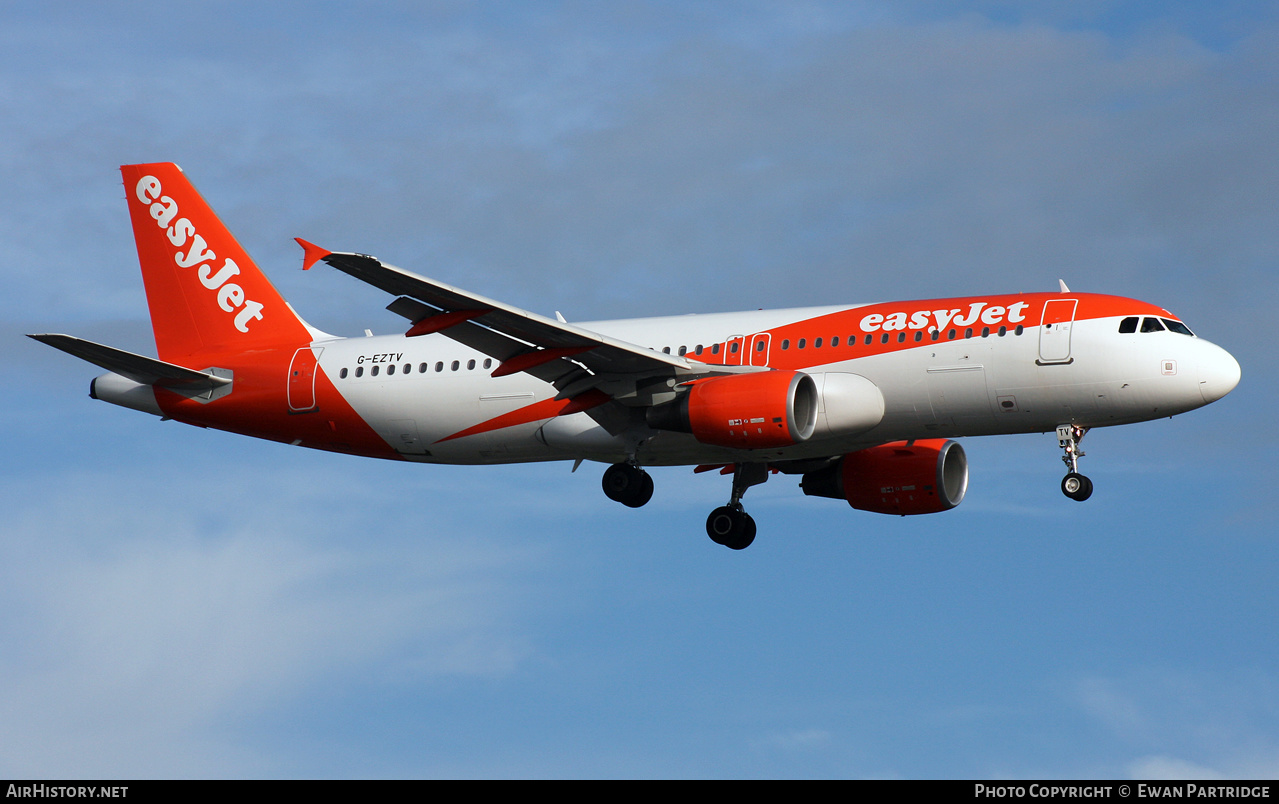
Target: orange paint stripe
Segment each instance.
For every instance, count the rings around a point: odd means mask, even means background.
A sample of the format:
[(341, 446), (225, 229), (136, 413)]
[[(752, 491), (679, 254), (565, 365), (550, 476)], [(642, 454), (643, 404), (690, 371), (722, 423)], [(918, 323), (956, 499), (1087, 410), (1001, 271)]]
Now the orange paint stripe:
[(439, 443), (468, 436), (579, 412), (593, 408), (610, 400), (609, 396), (601, 391), (593, 389), (570, 399), (549, 399), (534, 403), (478, 424), (443, 438), (435, 443)]
[[(1178, 317), (1152, 304), (1131, 298), (1089, 293), (1034, 293), (1026, 294), (891, 302), (866, 305), (783, 325), (757, 333), (719, 342), (717, 354), (712, 354), (713, 344), (705, 346), (700, 356), (690, 351), (683, 357), (691, 361), (719, 364), (738, 365), (751, 362), (754, 339), (760, 336), (769, 336), (767, 365), (772, 368), (801, 370), (812, 366), (962, 341), (978, 340), (984, 326), (990, 330), (988, 337), (996, 337), (1000, 325), (1007, 328), (1007, 337), (1015, 337), (1014, 328), (1020, 324), (1029, 335), (1043, 324), (1042, 317), (1046, 301), (1073, 300), (1078, 302), (1074, 317), (1075, 322), (1124, 315), (1150, 315)], [(936, 341), (932, 339), (931, 332), (937, 321), (934, 309), (952, 314)], [(989, 324), (981, 319), (979, 310), (997, 306), (1004, 311)], [(1007, 311), (1016, 304), (1020, 307), (1019, 321), (1012, 321)], [(884, 322), (899, 317), (904, 325), (885, 330)], [(870, 333), (862, 328), (862, 321), (869, 317), (877, 318)], [(928, 323), (916, 327), (915, 313)], [(733, 343), (740, 345), (737, 354), (728, 351)], [(781, 349), (782, 340), (790, 340), (789, 349)], [(831, 346), (832, 337), (839, 337), (839, 346)], [(800, 338), (806, 341), (805, 349), (798, 346)], [(825, 342), (822, 347), (815, 346), (820, 337)], [(951, 330), (957, 331), (954, 340), (948, 336)], [(872, 343), (864, 343), (869, 333)]]

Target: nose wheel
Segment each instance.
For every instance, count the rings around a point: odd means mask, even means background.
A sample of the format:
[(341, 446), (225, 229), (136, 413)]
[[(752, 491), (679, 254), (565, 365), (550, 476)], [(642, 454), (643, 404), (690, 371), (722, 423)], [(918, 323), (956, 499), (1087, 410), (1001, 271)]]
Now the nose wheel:
[(1068, 472), (1061, 482), (1061, 489), (1064, 495), (1073, 500), (1080, 502), (1087, 500), (1093, 492), (1093, 484), (1091, 480), (1078, 472), (1078, 460), (1086, 454), (1078, 447), (1089, 428), (1076, 425), (1060, 425), (1056, 429), (1059, 445), (1065, 452), (1062, 459), (1068, 468)]
[(1071, 499), (1081, 502), (1086, 500), (1091, 496), (1093, 489), (1092, 481), (1085, 476), (1071, 471), (1064, 477), (1061, 484), (1062, 493)]

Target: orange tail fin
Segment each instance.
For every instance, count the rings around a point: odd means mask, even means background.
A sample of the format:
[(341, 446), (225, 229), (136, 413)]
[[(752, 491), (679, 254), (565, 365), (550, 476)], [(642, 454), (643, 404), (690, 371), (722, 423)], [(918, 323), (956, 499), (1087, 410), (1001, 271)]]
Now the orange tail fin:
[(161, 360), (175, 362), (198, 353), (225, 351), (239, 352), (266, 347), (310, 343), (311, 332), (275, 289), (176, 164), (167, 163), (121, 166), (158, 353)]

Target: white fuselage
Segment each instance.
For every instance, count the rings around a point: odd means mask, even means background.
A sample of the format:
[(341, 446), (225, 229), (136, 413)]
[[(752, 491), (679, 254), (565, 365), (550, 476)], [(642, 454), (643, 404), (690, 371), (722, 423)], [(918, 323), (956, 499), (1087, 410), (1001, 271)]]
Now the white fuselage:
[[(1143, 421), (1195, 409), (1224, 395), (1238, 379), (1238, 366), (1224, 350), (1198, 337), (1168, 331), (1119, 333), (1120, 316), (1075, 321), (1060, 343), (1046, 325), (971, 335), (931, 340), (931, 333), (897, 352), (867, 353), (862, 332), (826, 334), (820, 348), (815, 338), (806, 339), (801, 369), (820, 383), (828, 372), (866, 377), (883, 394), (883, 419), (871, 429), (849, 435), (819, 437), (785, 448), (752, 451), (754, 460), (794, 460), (838, 454), (889, 441), (1051, 431), (1062, 422), (1091, 427)], [(627, 456), (626, 441), (608, 434), (585, 412), (539, 418), (448, 439), (468, 429), (556, 397), (556, 388), (524, 373), (491, 378), (486, 355), (439, 334), (420, 337), (388, 336), (317, 341), (313, 345), (321, 367), (354, 410), (406, 459), (442, 463), (495, 463), (586, 458), (610, 463)], [(828, 307), (590, 322), (581, 327), (656, 350), (693, 356), (700, 345), (706, 362), (769, 365), (800, 354), (797, 338), (783, 350), (776, 335), (752, 341), (752, 335), (858, 308)], [(653, 431), (637, 455), (647, 465), (732, 462), (740, 451), (702, 444), (684, 433)], [(711, 344), (723, 344), (723, 355), (709, 355)], [(730, 354), (730, 344), (740, 337), (741, 348)]]

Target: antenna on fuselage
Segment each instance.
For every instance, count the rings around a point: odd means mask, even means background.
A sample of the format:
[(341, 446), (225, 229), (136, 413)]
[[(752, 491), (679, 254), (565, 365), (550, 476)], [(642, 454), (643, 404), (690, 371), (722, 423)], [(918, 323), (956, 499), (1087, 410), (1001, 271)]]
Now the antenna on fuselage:
[(1060, 293), (1069, 293), (1071, 292), (1064, 281), (1064, 280), (1059, 278)]

